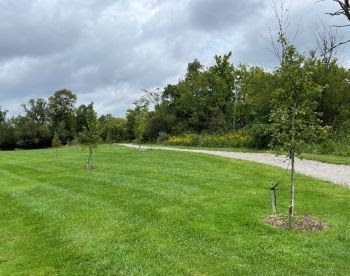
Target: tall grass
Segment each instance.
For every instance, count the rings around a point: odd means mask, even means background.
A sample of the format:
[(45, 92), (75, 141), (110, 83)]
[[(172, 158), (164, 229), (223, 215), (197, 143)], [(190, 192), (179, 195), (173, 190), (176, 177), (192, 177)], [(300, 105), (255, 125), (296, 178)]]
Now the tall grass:
[(163, 143), (167, 145), (178, 146), (193, 146), (216, 147), (232, 147), (236, 148), (249, 147), (253, 147), (253, 137), (249, 134), (245, 132), (231, 132), (226, 134), (213, 134), (215, 135), (208, 134), (204, 134), (200, 135), (196, 134), (186, 134), (182, 136), (171, 136)]

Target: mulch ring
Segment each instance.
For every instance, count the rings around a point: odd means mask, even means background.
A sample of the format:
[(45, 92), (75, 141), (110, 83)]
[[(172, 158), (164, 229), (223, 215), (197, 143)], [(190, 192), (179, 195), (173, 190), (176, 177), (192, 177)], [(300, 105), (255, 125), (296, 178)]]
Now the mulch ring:
[[(305, 232), (312, 231), (322, 231), (327, 229), (327, 225), (323, 223), (317, 219), (309, 216), (303, 215), (299, 215), (301, 216), (295, 216), (292, 221), (291, 228), (297, 230)], [(289, 229), (288, 216), (284, 216), (272, 215), (265, 219), (265, 222), (275, 227)]]

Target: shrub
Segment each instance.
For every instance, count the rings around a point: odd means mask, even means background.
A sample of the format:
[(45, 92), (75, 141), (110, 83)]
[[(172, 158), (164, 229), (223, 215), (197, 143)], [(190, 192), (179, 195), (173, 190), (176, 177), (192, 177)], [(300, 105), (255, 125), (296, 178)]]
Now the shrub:
[(251, 135), (245, 132), (232, 132), (225, 134), (215, 134), (217, 135), (204, 134), (200, 135), (196, 134), (186, 134), (182, 136), (172, 136), (168, 138), (165, 142), (165, 144), (169, 145), (180, 146), (178, 145), (187, 146), (194, 146), (217, 147), (236, 147), (234, 148), (243, 147), (251, 147), (253, 144), (253, 140)]
[(265, 124), (257, 124), (253, 125), (250, 131), (250, 132), (252, 136), (252, 142), (254, 147), (260, 149), (266, 149), (268, 146), (271, 140), (271, 135), (269, 130), (270, 126), (271, 125)]
[(167, 132), (162, 131), (160, 132), (159, 133), (159, 134), (157, 138), (157, 143), (159, 144), (164, 142), (168, 139), (169, 135), (168, 136)]
[(332, 137), (334, 138), (330, 138), (325, 141), (321, 143), (315, 144), (310, 144), (304, 147), (304, 151), (309, 153), (322, 154), (328, 154), (347, 157), (350, 157), (350, 140), (348, 137), (338, 138)]

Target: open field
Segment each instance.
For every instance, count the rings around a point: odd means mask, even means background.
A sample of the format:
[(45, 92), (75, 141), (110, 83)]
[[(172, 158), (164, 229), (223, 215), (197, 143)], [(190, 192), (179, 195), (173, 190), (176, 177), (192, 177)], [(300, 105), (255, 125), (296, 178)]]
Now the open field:
[[(305, 275), (346, 275), (350, 273), (350, 190), (333, 184), (298, 175), (296, 187), (296, 203), (297, 213), (315, 216), (328, 225), (326, 232), (304, 233), (274, 228), (264, 223), (264, 219), (271, 213), (269, 181), (283, 179), (284, 170), (266, 165), (199, 154), (150, 150), (142, 152), (113, 145), (100, 147), (94, 156), (96, 170), (92, 172), (85, 171), (86, 152), (77, 147), (59, 149), (59, 157), (55, 158), (54, 150), (0, 152), (0, 275), (22, 274), (27, 275), (111, 275), (122, 274), (171, 275), (175, 274), (198, 275), (264, 274), (273, 275), (290, 274)], [(287, 210), (289, 195), (288, 178), (278, 189), (278, 200), (280, 213)]]

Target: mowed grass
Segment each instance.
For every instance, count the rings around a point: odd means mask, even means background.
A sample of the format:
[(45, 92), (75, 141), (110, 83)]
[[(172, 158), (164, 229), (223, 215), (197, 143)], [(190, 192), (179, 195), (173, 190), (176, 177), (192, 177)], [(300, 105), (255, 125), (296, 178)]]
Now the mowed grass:
[[(254, 153), (266, 153), (277, 154), (277, 153), (271, 150), (260, 150), (252, 148), (237, 148), (213, 147), (191, 146), (171, 146), (159, 144), (150, 144), (145, 146), (152, 146), (159, 147), (161, 146), (173, 148), (190, 149), (204, 150), (221, 151), (237, 152)], [(325, 163), (336, 164), (350, 165), (350, 156), (340, 156), (328, 154), (302, 153), (300, 157), (302, 159), (318, 161)]]
[[(296, 187), (297, 213), (316, 216), (328, 225), (328, 231), (304, 233), (274, 228), (264, 223), (264, 219), (271, 213), (269, 182), (283, 178), (284, 170), (264, 165), (198, 154), (150, 150), (141, 153), (136, 150), (114, 146), (102, 146), (96, 150), (94, 158), (96, 169), (92, 172), (85, 171), (86, 152), (77, 147), (59, 149), (59, 157), (55, 158), (54, 150), (0, 152), (0, 275), (210, 275), (287, 275), (350, 275), (350, 190), (333, 184), (298, 175)], [(278, 190), (279, 212), (287, 211), (289, 187), (285, 181)]]

